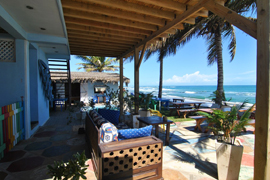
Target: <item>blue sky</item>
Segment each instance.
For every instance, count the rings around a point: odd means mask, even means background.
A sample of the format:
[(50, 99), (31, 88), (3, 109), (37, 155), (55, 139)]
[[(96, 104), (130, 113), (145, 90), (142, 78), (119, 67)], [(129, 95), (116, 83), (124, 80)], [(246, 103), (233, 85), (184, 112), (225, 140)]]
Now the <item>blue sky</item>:
[[(194, 38), (181, 48), (178, 48), (176, 55), (174, 55), (164, 58), (163, 86), (170, 85), (217, 85), (217, 65), (207, 66), (207, 47), (206, 40), (202, 38)], [(236, 28), (237, 47), (236, 51), (236, 55), (233, 61), (230, 63), (230, 56), (228, 52), (228, 40), (223, 41), (223, 52), (224, 74), (224, 85), (256, 85), (256, 45), (257, 41), (255, 39)], [(157, 55), (154, 55), (145, 62), (143, 61), (140, 67), (140, 86), (158, 86), (159, 82), (159, 62), (157, 62)], [(124, 76), (130, 78), (130, 82), (129, 86), (134, 87), (134, 61), (131, 62), (124, 63)], [(71, 56), (71, 71), (78, 71), (77, 69), (79, 66), (75, 64), (81, 62), (75, 56)]]

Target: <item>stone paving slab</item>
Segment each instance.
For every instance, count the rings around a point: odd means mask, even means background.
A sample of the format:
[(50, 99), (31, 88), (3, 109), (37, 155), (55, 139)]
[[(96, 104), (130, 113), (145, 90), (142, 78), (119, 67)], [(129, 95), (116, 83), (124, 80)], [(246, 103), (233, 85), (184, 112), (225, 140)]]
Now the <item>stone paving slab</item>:
[[(0, 162), (0, 179), (9, 180), (22, 180), (47, 179), (51, 179), (47, 174), (47, 165), (60, 160), (66, 161), (71, 158), (74, 153), (78, 152), (87, 151), (87, 147), (85, 143), (84, 135), (77, 135), (77, 129), (81, 127), (80, 122), (73, 122), (67, 126), (67, 111), (62, 112), (53, 112), (49, 121), (42, 127), (38, 131), (34, 136), (27, 140), (21, 142), (14, 147), (11, 152), (14, 151), (22, 151), (26, 153), (21, 156), (12, 156), (9, 162)], [(202, 133), (193, 130), (196, 124), (195, 120), (186, 122), (177, 123), (177, 126), (171, 126), (171, 137), (169, 146), (163, 146), (163, 176), (165, 180), (176, 179), (208, 180), (217, 178), (216, 158), (215, 147), (215, 140), (211, 133)], [(254, 127), (247, 127), (247, 132), (241, 134), (239, 138), (244, 147), (244, 151), (239, 179), (242, 180), (248, 180), (253, 178), (254, 154), (254, 134), (252, 134)], [(16, 172), (6, 171), (15, 161), (18, 165), (26, 160), (24, 159), (35, 158), (36, 156), (45, 159), (31, 170), (16, 168), (12, 165)], [(91, 180), (96, 180), (92, 166), (89, 166), (86, 176)], [(160, 139), (165, 140), (165, 132), (160, 132)]]

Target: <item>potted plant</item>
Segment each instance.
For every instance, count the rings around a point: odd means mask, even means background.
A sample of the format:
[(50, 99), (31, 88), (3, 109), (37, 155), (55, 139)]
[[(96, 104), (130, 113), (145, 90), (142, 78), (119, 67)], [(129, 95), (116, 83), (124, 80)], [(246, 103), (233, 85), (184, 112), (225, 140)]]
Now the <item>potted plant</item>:
[(137, 101), (138, 104), (140, 109), (139, 110), (139, 114), (141, 117), (145, 117), (150, 116), (150, 111), (149, 109), (150, 103), (153, 97), (153, 92), (149, 93), (146, 94), (144, 93), (139, 93), (139, 97)]
[(87, 177), (85, 176), (87, 168), (87, 164), (86, 166), (85, 163), (87, 159), (84, 150), (80, 155), (77, 151), (77, 153), (73, 155), (73, 159), (71, 159), (66, 163), (62, 162), (64, 161), (58, 162), (60, 161), (54, 161), (54, 165), (53, 166), (49, 165), (47, 166), (48, 168), (48, 174), (53, 177), (54, 180), (68, 179), (79, 180), (80, 178), (85, 179), (87, 179)]
[(219, 109), (213, 109), (213, 112), (211, 114), (204, 112), (198, 112), (198, 114), (205, 116), (208, 118), (209, 127), (207, 128), (211, 129), (216, 136), (217, 141), (216, 144), (216, 152), (218, 171), (218, 180), (227, 179), (238, 179), (241, 163), (243, 151), (243, 147), (240, 141), (236, 141), (236, 138), (243, 129), (245, 125), (247, 125), (249, 120), (250, 112), (254, 105), (247, 110), (240, 118), (241, 119), (237, 120), (237, 115), (239, 110), (245, 105), (246, 101), (239, 107), (233, 106), (230, 111), (223, 111)]

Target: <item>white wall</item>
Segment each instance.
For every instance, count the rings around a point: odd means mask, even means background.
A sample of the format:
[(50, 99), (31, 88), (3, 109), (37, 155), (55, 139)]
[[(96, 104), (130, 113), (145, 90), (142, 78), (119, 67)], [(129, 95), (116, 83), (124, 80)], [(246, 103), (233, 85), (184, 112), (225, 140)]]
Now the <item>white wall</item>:
[(82, 102), (87, 103), (89, 102), (88, 89), (88, 84), (90, 83), (81, 83), (80, 86), (80, 101), (84, 101)]
[(89, 103), (89, 99), (90, 99), (95, 95), (97, 94), (95, 93), (94, 92), (94, 86), (97, 85), (105, 85), (109, 86), (112, 91), (112, 88), (115, 92), (118, 88), (118, 84), (109, 83), (105, 84), (101, 82), (95, 82), (93, 83), (90, 82), (86, 83), (81, 83), (80, 86), (80, 92), (81, 90), (80, 97), (80, 101), (82, 101), (86, 103)]

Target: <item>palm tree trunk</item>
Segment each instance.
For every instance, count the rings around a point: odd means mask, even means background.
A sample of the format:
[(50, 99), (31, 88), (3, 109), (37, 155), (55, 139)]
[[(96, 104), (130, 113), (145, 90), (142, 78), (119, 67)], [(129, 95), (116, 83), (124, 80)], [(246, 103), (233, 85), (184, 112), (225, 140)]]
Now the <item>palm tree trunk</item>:
[(161, 98), (162, 98), (162, 94), (163, 80), (163, 58), (161, 58), (160, 61), (160, 75), (159, 86), (159, 90), (158, 97)]
[(222, 48), (222, 40), (220, 31), (215, 33), (215, 37), (217, 45), (217, 64), (218, 74), (217, 91), (217, 104), (222, 105), (222, 99), (224, 90), (223, 89), (223, 65)]

